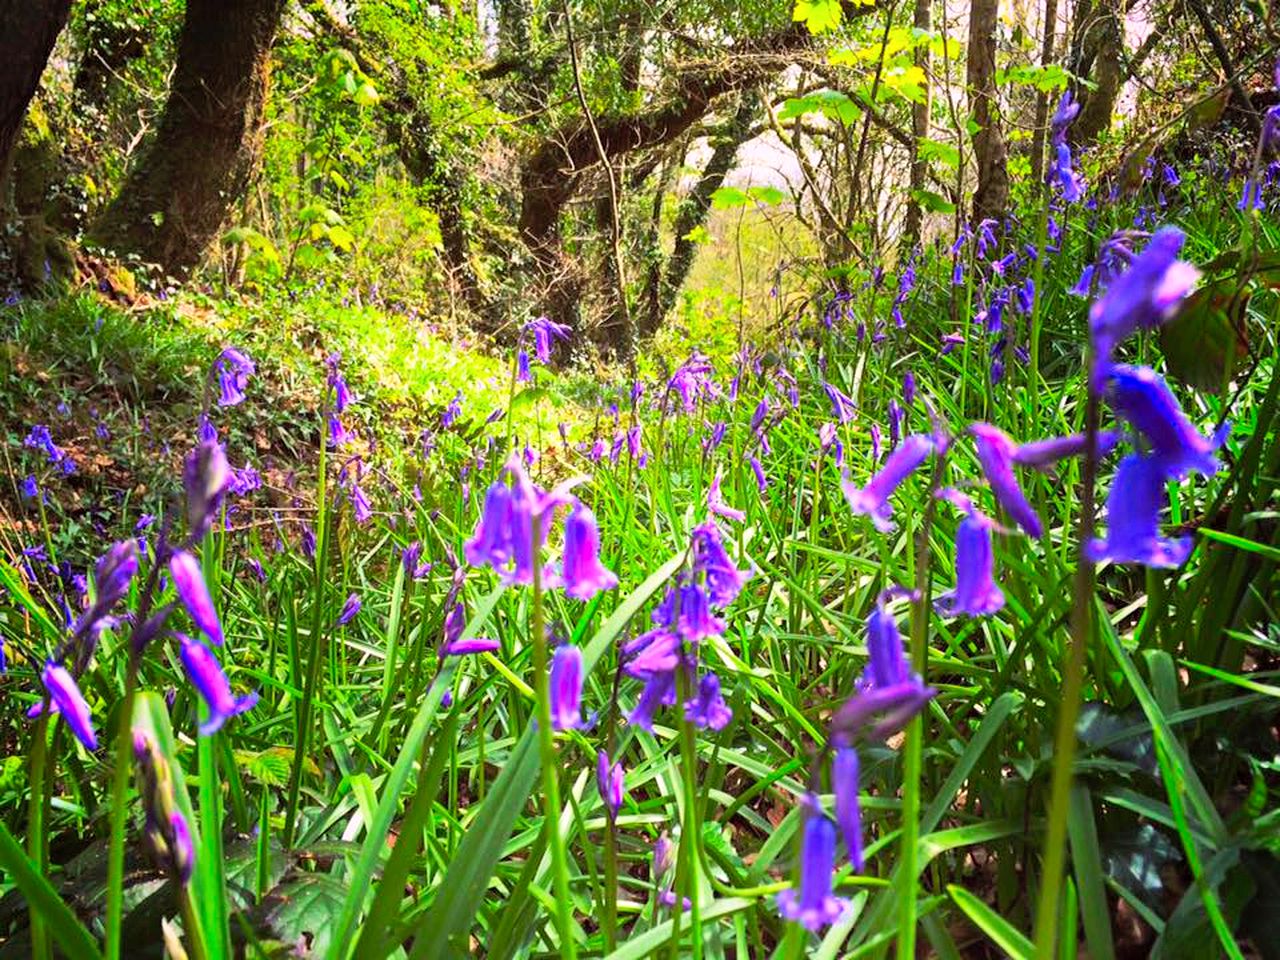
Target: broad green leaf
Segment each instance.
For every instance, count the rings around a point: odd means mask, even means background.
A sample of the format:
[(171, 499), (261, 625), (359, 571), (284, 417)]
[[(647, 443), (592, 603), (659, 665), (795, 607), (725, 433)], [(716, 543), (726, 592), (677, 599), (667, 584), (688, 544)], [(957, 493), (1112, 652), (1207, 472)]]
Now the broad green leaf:
[(101, 956), (96, 943), (79, 919), (30, 860), (4, 824), (0, 821), (0, 863), (4, 868), (8, 878), (13, 882), (44, 919), (48, 931), (72, 960), (98, 960)]

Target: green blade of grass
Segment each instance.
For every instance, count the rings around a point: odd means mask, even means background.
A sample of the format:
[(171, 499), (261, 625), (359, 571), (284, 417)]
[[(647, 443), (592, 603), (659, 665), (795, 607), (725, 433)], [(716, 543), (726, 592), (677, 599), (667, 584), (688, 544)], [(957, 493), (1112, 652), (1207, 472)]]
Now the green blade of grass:
[(1033, 960), (1036, 952), (1032, 941), (980, 899), (965, 889), (956, 885), (949, 885), (946, 890), (958, 908), (994, 943), (1006, 954), (1014, 960)]
[(48, 881), (28, 858), (5, 825), (0, 821), (0, 861), (15, 884), (45, 920), (47, 930), (72, 960), (99, 960), (101, 955), (92, 936)]

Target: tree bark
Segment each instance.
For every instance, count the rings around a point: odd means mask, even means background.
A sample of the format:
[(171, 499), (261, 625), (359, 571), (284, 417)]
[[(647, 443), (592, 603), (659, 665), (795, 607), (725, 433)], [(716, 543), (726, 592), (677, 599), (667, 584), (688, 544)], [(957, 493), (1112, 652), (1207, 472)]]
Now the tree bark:
[(997, 88), (995, 84), (995, 59), (998, 0), (971, 0), (969, 42), (967, 62), (967, 82), (972, 103), (972, 116), (979, 129), (972, 137), (977, 169), (977, 186), (974, 197), (974, 221), (1002, 218), (1007, 208), (1009, 192), (1006, 143), (1000, 126)]
[[(912, 104), (912, 134), (910, 147), (911, 161), (909, 175), (909, 195), (905, 218), (902, 247), (904, 251), (910, 251), (919, 243), (924, 212), (918, 199), (920, 193), (926, 186), (928, 163), (921, 153), (920, 142), (929, 136), (932, 86), (928, 78), (930, 74), (930, 51), (928, 43), (921, 43), (915, 50), (915, 65), (921, 68), (925, 77), (923, 99)], [(914, 28), (927, 34), (931, 28), (931, 12), (932, 0), (916, 0), (913, 23)]]
[(286, 0), (188, 0), (171, 89), (156, 134), (92, 232), (95, 239), (118, 254), (132, 254), (177, 276), (189, 272), (218, 233), (232, 207), (245, 191), (260, 148), (263, 112), (267, 91), (271, 48)]
[(65, 25), (69, 15), (71, 0), (8, 0), (0, 10), (0, 57), (5, 67), (0, 72), (0, 184), (6, 180), (12, 152), (28, 106), (39, 85), (40, 79), (57, 37)]
[(1123, 26), (1119, 4), (1114, 0), (1100, 0), (1094, 6), (1088, 19), (1081, 24), (1083, 35), (1080, 51), (1081, 75), (1088, 75), (1094, 84), (1093, 90), (1081, 91), (1081, 110), (1068, 132), (1075, 144), (1086, 145), (1094, 143), (1110, 126), (1115, 105), (1126, 76), (1123, 59)]
[[(1036, 97), (1030, 162), (1031, 166), (1032, 182), (1038, 187), (1044, 183), (1044, 160), (1047, 136), (1049, 98), (1045, 92), (1038, 92)], [(1045, 69), (1053, 63), (1056, 27), (1058, 0), (1045, 0), (1043, 10), (1042, 39), (1040, 64)]]
[(741, 94), (733, 114), (716, 135), (712, 154), (692, 190), (679, 206), (674, 225), (674, 248), (663, 273), (656, 311), (648, 316), (642, 335), (647, 337), (655, 334), (672, 308), (697, 255), (698, 244), (690, 235), (706, 223), (714, 193), (723, 183), (725, 177), (732, 167), (739, 149), (749, 133), (758, 100), (752, 92)]

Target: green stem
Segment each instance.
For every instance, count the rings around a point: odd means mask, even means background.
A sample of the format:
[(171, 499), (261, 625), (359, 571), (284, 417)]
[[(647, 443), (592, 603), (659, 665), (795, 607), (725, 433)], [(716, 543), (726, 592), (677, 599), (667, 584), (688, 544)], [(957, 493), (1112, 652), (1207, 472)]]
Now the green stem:
[(137, 658), (131, 652), (127, 669), (124, 695), (119, 719), (111, 798), (110, 838), (106, 898), (106, 960), (116, 960), (120, 957), (123, 914), (124, 864), (127, 818), (127, 794), (133, 749), (131, 723), (137, 684)]
[(291, 848), (297, 823), (302, 777), (312, 717), (312, 707), (318, 694), (320, 668), (324, 653), (322, 633), (323, 603), (328, 544), (327, 475), (327, 423), (323, 414), (320, 419), (320, 447), (318, 455), (318, 491), (316, 535), (316, 552), (312, 603), (311, 646), (307, 677), (298, 714), (295, 736), (295, 750), (291, 769), (286, 817), (281, 843), (286, 850)]
[[(1083, 555), (1084, 548), (1093, 535), (1095, 516), (1095, 487), (1097, 468), (1097, 438), (1100, 415), (1100, 402), (1096, 391), (1090, 385), (1086, 409), (1086, 442), (1078, 537), (1081, 553), (1076, 572), (1071, 623), (1071, 645), (1063, 678), (1061, 704), (1055, 739), (1053, 768), (1050, 789), (1048, 825), (1045, 842), (1041, 888), (1036, 917), (1036, 955), (1043, 960), (1053, 960), (1058, 930), (1059, 902), (1065, 863), (1067, 825), (1076, 743), (1076, 730), (1084, 681), (1086, 655), (1092, 631), (1094, 580), (1094, 565)], [(1085, 362), (1086, 376), (1092, 378), (1095, 358), (1089, 349)]]
[[(28, 842), (28, 854), (42, 876), (48, 874), (45, 856), (44, 784), (48, 750), (48, 729), (49, 703), (46, 697), (44, 708), (36, 722), (31, 760)], [(51, 955), (50, 944), (41, 914), (34, 904), (29, 903), (29, 911), (32, 946), (32, 956), (38, 960), (47, 960)]]
[(684, 706), (692, 697), (691, 680), (684, 670), (677, 670), (679, 698), (681, 744), (684, 817), (679, 848), (678, 875), (674, 887), (675, 895), (672, 942), (673, 958), (678, 951), (680, 921), (683, 910), (683, 899), (686, 895), (690, 902), (691, 960), (701, 960), (703, 941), (701, 919), (699, 862), (699, 841), (701, 832), (698, 812), (696, 743), (694, 726), (684, 715)]
[(534, 515), (532, 522), (533, 554), (532, 621), (536, 706), (544, 801), (544, 816), (548, 847), (551, 853), (555, 892), (556, 916), (560, 940), (560, 957), (571, 960), (576, 957), (576, 945), (573, 935), (572, 905), (567, 857), (560, 833), (561, 804), (558, 777), (558, 762), (551, 719), (548, 656), (542, 603), (541, 552), (541, 516)]

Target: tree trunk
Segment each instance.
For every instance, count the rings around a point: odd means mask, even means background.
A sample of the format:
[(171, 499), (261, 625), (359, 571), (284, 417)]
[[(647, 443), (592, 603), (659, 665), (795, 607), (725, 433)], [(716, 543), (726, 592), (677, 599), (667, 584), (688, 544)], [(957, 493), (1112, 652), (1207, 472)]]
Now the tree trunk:
[(71, 6), (70, 0), (8, 0), (0, 10), (0, 54), (4, 67), (0, 72), (0, 184), (6, 180), (11, 154), (29, 103), (39, 85), (40, 79), (58, 35), (66, 24)]
[(1081, 91), (1082, 109), (1069, 130), (1073, 141), (1083, 146), (1093, 143), (1110, 127), (1113, 111), (1125, 77), (1123, 58), (1123, 25), (1117, 0), (1101, 0), (1095, 6), (1089, 19), (1080, 26), (1084, 32), (1080, 54), (1082, 70), (1079, 75), (1090, 77), (1094, 84), (1093, 90)]
[(691, 235), (706, 223), (713, 196), (732, 167), (739, 149), (748, 135), (757, 104), (757, 97), (752, 93), (745, 93), (739, 98), (735, 111), (716, 136), (713, 151), (699, 179), (688, 196), (679, 205), (674, 226), (674, 246), (662, 278), (657, 314), (648, 316), (643, 336), (653, 336), (672, 309), (697, 255), (698, 243)]
[(156, 134), (93, 231), (94, 238), (118, 254), (133, 254), (178, 276), (189, 272), (218, 233), (231, 207), (245, 191), (259, 151), (271, 47), (286, 0), (188, 0), (171, 89)]
[[(1044, 161), (1047, 133), (1049, 99), (1045, 92), (1038, 92), (1036, 97), (1034, 121), (1032, 134), (1031, 163), (1032, 182), (1038, 187), (1044, 184)], [(1046, 68), (1053, 63), (1055, 40), (1058, 0), (1045, 0), (1042, 29), (1041, 66)]]
[(977, 186), (974, 197), (974, 220), (1001, 219), (1006, 211), (1009, 193), (1006, 144), (1000, 127), (998, 97), (995, 81), (995, 61), (998, 0), (971, 0), (969, 42), (967, 62), (967, 82), (972, 104), (972, 116), (979, 129), (973, 136), (973, 141), (977, 173)]
[[(921, 155), (920, 142), (928, 136), (930, 131), (931, 85), (928, 80), (930, 73), (930, 51), (927, 43), (922, 43), (915, 50), (915, 65), (921, 68), (925, 76), (923, 97), (912, 105), (912, 134), (910, 150), (911, 156), (909, 183), (910, 194), (906, 211), (902, 247), (908, 253), (918, 245), (921, 233), (923, 213), (918, 197), (926, 185), (928, 162)], [(931, 10), (932, 0), (916, 0), (913, 24), (914, 29), (927, 34), (931, 28)]]

